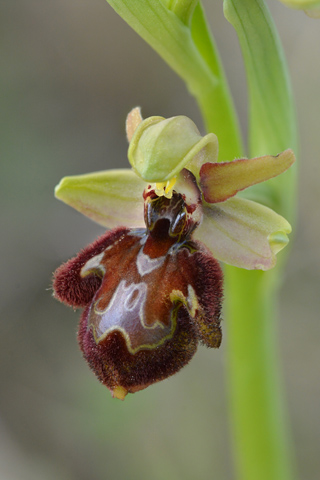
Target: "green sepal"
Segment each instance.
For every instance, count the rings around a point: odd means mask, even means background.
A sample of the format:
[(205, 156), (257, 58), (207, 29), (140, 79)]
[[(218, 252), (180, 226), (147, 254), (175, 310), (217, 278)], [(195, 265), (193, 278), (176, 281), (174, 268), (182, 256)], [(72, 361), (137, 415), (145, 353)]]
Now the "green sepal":
[(276, 255), (288, 242), (287, 234), (291, 233), (291, 226), (284, 218), (267, 207), (249, 200), (235, 197), (224, 202), (216, 204), (203, 204), (203, 223), (194, 231), (194, 238), (202, 240), (211, 251), (214, 257), (228, 264), (249, 270), (253, 269), (268, 270), (276, 265)]
[(62, 201), (99, 224), (109, 228), (114, 228), (118, 226), (135, 227), (144, 227), (144, 206), (142, 194), (146, 184), (130, 169), (119, 169), (117, 170), (110, 170), (75, 176), (64, 177), (55, 188), (55, 196)]
[(211, 133), (203, 137), (200, 134), (195, 124), (186, 116), (178, 116), (167, 119), (160, 117), (150, 117), (140, 123), (134, 133), (128, 149), (128, 158), (134, 170), (141, 178), (147, 182), (165, 182), (178, 175), (181, 170), (186, 167), (198, 177), (200, 165), (206, 162), (213, 162), (217, 160), (218, 150), (218, 141), (216, 135)]

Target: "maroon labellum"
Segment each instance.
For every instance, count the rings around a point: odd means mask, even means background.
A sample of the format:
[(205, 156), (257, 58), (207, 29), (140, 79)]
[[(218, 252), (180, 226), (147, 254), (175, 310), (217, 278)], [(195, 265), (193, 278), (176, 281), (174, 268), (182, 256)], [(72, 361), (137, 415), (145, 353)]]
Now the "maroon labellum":
[(78, 336), (80, 347), (86, 360), (101, 382), (109, 388), (115, 397), (123, 399), (128, 392), (134, 393), (179, 371), (193, 357), (199, 342), (209, 347), (219, 347), (221, 340), (220, 318), (222, 294), (222, 272), (218, 262), (201, 242), (192, 239), (192, 232), (199, 224), (201, 200), (196, 199), (193, 204), (183, 194), (173, 191), (171, 198), (156, 195), (154, 190), (150, 185), (144, 192), (146, 229), (117, 228), (106, 233), (72, 259), (56, 270), (54, 277), (54, 295), (61, 301), (74, 307), (85, 307), (81, 318)]

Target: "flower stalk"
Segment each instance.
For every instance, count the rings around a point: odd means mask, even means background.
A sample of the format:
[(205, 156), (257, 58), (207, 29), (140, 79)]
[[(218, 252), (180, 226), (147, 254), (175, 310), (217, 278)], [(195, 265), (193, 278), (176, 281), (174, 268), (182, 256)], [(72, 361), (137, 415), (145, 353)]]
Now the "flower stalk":
[[(283, 383), (279, 360), (276, 321), (278, 292), (281, 282), (282, 270), (279, 266), (271, 272), (244, 272), (227, 266), (225, 276), (229, 295), (226, 302), (229, 333), (229, 381), (236, 464), (239, 479), (245, 480), (278, 478), (282, 480), (292, 479), (295, 475), (283, 395)], [(247, 74), (250, 106), (249, 127), (250, 153), (275, 152), (283, 147), (297, 149), (297, 135), (294, 106), (286, 63), (279, 39), (270, 14), (264, 2), (260, 0), (253, 1), (225, 0), (224, 5), (225, 15), (237, 32), (242, 50)], [(292, 169), (280, 178), (269, 180), (264, 191), (252, 186), (251, 193), (258, 200), (265, 198), (265, 202), (294, 222), (295, 211), (296, 171)]]
[(278, 347), (279, 347), (277, 321), (277, 302), (279, 283), (279, 270), (275, 269), (268, 272), (250, 272), (227, 266), (225, 270), (225, 287), (228, 297), (226, 304), (226, 317), (228, 330), (229, 390), (230, 394), (231, 422), (236, 476), (237, 480), (247, 480), (276, 478), (280, 480), (291, 480), (295, 478), (295, 471), (291, 441), (288, 428), (288, 420), (283, 398), (284, 390)]

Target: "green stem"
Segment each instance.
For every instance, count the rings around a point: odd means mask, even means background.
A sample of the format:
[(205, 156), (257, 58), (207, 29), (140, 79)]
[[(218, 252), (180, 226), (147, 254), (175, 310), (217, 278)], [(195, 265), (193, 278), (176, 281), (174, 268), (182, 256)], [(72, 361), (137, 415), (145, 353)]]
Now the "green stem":
[(195, 97), (201, 110), (206, 127), (208, 132), (213, 132), (218, 136), (219, 144), (219, 161), (229, 161), (243, 156), (243, 145), (239, 126), (228, 84), (216, 45), (213, 37), (210, 32), (200, 1), (195, 10), (192, 21), (191, 30), (193, 40), (199, 52), (214, 75), (217, 80), (207, 91), (202, 88), (200, 83), (197, 87)]
[[(247, 75), (249, 104), (249, 149), (250, 156), (256, 156), (268, 154), (276, 154), (288, 148), (292, 148), (297, 153), (298, 137), (294, 104), (290, 81), (284, 53), (279, 37), (270, 13), (263, 0), (224, 0), (224, 12), (227, 19), (233, 26), (237, 33), (242, 51)], [(296, 170), (295, 166), (285, 173), (263, 184), (258, 185), (245, 192), (258, 201), (267, 202), (269, 206), (284, 216), (290, 221), (294, 221), (296, 182)]]
[[(270, 272), (249, 272), (228, 266), (225, 271), (226, 293), (226, 313), (228, 321), (229, 382), (231, 402), (232, 421), (237, 478), (241, 480), (290, 480), (294, 478), (294, 471), (283, 397), (283, 383), (279, 365), (277, 342), (277, 297), (283, 264)], [(249, 124), (250, 149), (252, 155), (274, 154), (288, 147), (296, 148), (297, 136), (293, 103), (286, 65), (280, 42), (270, 14), (262, 0), (224, 0), (225, 15), (237, 32), (244, 59), (248, 81), (248, 94), (250, 103)], [(295, 172), (292, 170), (277, 178), (251, 189), (251, 196), (267, 204), (291, 220), (294, 218)]]
[(225, 271), (225, 286), (229, 296), (226, 303), (226, 315), (228, 323), (229, 378), (231, 417), (235, 457), (235, 468), (238, 480), (288, 480), (294, 478), (291, 446), (283, 398), (283, 384), (279, 364), (276, 318), (276, 292), (278, 272), (248, 272), (228, 266)]

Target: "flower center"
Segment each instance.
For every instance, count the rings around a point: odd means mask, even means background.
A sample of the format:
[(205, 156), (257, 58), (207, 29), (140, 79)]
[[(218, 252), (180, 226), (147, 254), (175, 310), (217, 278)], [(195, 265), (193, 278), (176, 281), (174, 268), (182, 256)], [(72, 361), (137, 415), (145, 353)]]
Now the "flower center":
[(166, 182), (159, 182), (152, 185), (156, 194), (160, 197), (160, 196), (164, 196), (168, 198), (172, 198), (173, 190), (173, 188), (175, 184), (177, 179), (176, 177), (173, 177)]

